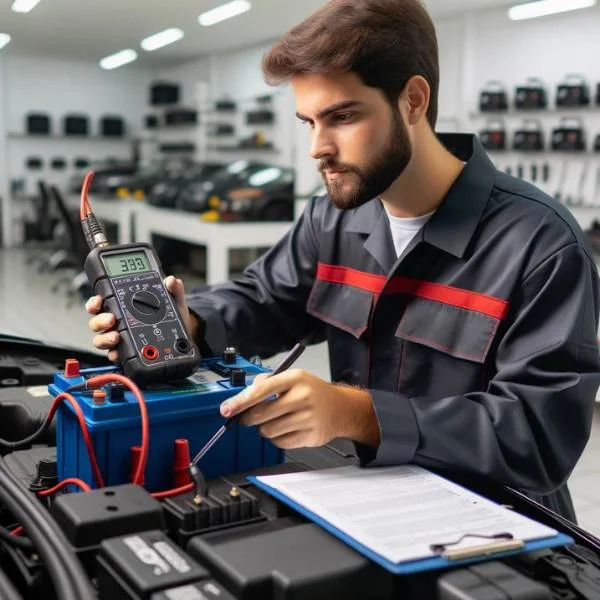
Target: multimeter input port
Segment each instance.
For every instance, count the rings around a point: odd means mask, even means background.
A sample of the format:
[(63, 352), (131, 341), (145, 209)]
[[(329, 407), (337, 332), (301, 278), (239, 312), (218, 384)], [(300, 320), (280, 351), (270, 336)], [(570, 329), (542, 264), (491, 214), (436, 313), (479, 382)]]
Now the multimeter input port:
[(158, 349), (154, 346), (150, 345), (145, 345), (142, 349), (142, 354), (144, 358), (150, 361), (154, 361), (155, 360), (159, 357), (159, 353)]
[(182, 338), (177, 340), (176, 341), (174, 345), (176, 350), (181, 353), (186, 353), (190, 352), (191, 348), (191, 344), (187, 340)]

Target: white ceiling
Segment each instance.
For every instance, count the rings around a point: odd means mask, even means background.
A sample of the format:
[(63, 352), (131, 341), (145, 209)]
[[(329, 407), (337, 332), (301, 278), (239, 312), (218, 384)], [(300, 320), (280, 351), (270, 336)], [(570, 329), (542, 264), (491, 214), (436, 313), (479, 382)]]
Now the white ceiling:
[[(258, 43), (276, 38), (324, 4), (326, 0), (252, 0), (253, 8), (249, 12), (211, 27), (201, 27), (196, 20), (200, 13), (222, 4), (224, 0), (43, 0), (28, 14), (15, 13), (9, 8), (13, 0), (0, 0), (0, 32), (9, 33), (13, 39), (2, 52), (7, 53), (76, 58), (84, 60), (96, 60), (125, 48), (135, 48), (140, 55), (140, 64), (155, 65), (184, 61), (214, 52), (221, 52)], [(425, 0), (434, 18), (440, 19), (471, 10), (483, 10), (513, 4), (515, 0)], [(144, 52), (138, 47), (141, 39), (169, 27), (179, 27), (186, 33), (183, 40), (151, 53)]]

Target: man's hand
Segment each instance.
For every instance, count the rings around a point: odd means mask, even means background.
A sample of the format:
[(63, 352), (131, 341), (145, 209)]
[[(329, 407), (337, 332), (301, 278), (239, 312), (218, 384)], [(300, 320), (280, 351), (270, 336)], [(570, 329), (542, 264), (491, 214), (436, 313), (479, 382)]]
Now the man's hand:
[[(380, 445), (380, 430), (370, 394), (366, 390), (329, 383), (301, 369), (292, 369), (274, 376), (260, 375), (256, 377), (254, 384), (236, 396), (221, 404), (221, 414), (225, 417), (231, 417), (249, 408), (240, 420), (244, 425), (258, 425), (261, 435), (269, 439), (277, 446), (284, 449), (322, 446), (337, 438), (347, 438), (375, 448)], [(274, 400), (265, 400), (275, 395), (279, 396)]]
[[(103, 298), (99, 296), (93, 296), (87, 302), (85, 306), (88, 313), (94, 315), (89, 321), (89, 328), (97, 334), (93, 339), (93, 345), (100, 350), (109, 350), (108, 355), (109, 360), (116, 362), (119, 356), (115, 349), (120, 340), (120, 334), (114, 330), (116, 319), (112, 313), (101, 313)], [(164, 284), (175, 300), (185, 325), (192, 337), (196, 339), (198, 331), (198, 320), (188, 310), (183, 282), (173, 276), (165, 277)]]

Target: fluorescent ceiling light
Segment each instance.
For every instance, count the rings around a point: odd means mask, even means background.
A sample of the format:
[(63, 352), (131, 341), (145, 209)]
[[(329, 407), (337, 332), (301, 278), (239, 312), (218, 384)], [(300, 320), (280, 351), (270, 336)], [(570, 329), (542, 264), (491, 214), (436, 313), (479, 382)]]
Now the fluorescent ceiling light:
[(204, 26), (210, 26), (243, 13), (251, 9), (252, 5), (248, 0), (234, 0), (201, 14), (198, 18), (199, 23)]
[(184, 37), (184, 32), (177, 28), (170, 28), (141, 40), (141, 47), (147, 51), (152, 51), (177, 41)]
[(32, 10), (41, 0), (14, 0), (13, 5), (12, 3), (11, 9), (15, 12), (22, 13), (26, 13)]
[(133, 61), (137, 58), (137, 54), (134, 50), (130, 49), (126, 49), (106, 57), (100, 60), (100, 66), (104, 69), (109, 70), (114, 69), (129, 63)]
[(574, 10), (592, 7), (597, 4), (597, 0), (539, 0), (524, 4), (516, 5), (509, 9), (508, 15), (511, 20), (521, 20), (535, 18)]
[(9, 43), (11, 39), (11, 35), (4, 33), (0, 33), (0, 49), (1, 49)]

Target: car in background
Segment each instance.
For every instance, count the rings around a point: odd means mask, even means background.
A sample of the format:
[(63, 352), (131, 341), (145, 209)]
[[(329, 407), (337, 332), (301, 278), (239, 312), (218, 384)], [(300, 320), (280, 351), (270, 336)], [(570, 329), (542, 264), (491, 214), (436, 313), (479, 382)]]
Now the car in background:
[(208, 180), (225, 167), (222, 162), (208, 161), (206, 162), (189, 164), (186, 168), (174, 176), (163, 177), (161, 180), (155, 181), (146, 194), (146, 200), (149, 204), (160, 207), (173, 208), (175, 207), (176, 200), (183, 188), (192, 181), (203, 181)]
[(240, 221), (286, 221), (294, 219), (294, 194), (295, 172), (290, 168), (243, 160), (239, 160), (232, 163), (208, 180), (191, 182), (181, 192), (176, 203), (176, 208), (201, 214), (205, 220)]
[[(90, 168), (95, 174), (89, 188), (89, 194), (104, 197), (114, 197), (118, 188), (122, 186), (122, 182), (127, 178), (131, 178), (136, 173), (137, 167), (133, 162), (125, 162), (94, 163)], [(86, 170), (85, 172), (80, 172), (72, 176), (69, 181), (68, 188), (69, 193), (74, 194), (80, 194)]]
[(115, 191), (119, 197), (132, 197), (136, 199), (143, 199), (157, 183), (164, 180), (175, 179), (194, 165), (193, 161), (186, 159), (170, 159), (166, 160), (157, 161), (150, 165), (142, 168), (131, 175), (125, 176), (122, 179), (119, 188)]

